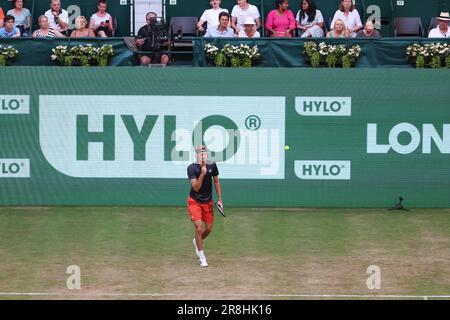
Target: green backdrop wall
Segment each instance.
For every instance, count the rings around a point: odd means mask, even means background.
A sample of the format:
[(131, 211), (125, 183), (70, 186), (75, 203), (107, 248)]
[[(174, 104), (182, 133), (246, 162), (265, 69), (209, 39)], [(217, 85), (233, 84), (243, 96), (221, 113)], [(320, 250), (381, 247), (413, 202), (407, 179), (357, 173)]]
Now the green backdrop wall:
[[(202, 122), (205, 141), (212, 150), (219, 152), (225, 143), (223, 129), (238, 128), (240, 142), (228, 163), (218, 162), (225, 205), (254, 206), (290, 206), (387, 207), (392, 205), (395, 197), (404, 196), (407, 206), (426, 207), (450, 207), (450, 93), (448, 86), (450, 75), (448, 70), (378, 69), (330, 70), (261, 68), (246, 70), (206, 68), (108, 68), (12, 67), (0, 69), (0, 205), (184, 205), (189, 189), (185, 168), (193, 159), (191, 133)], [(187, 160), (182, 163), (172, 161), (173, 157)], [(284, 145), (290, 145), (290, 151), (284, 151)]]

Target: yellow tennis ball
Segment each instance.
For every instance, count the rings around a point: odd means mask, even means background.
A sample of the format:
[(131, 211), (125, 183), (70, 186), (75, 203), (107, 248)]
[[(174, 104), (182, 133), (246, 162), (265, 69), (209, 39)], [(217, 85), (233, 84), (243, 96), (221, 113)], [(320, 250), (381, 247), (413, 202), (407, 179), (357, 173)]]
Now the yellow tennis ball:
[(290, 148), (287, 144), (284, 148), (285, 151), (288, 151)]

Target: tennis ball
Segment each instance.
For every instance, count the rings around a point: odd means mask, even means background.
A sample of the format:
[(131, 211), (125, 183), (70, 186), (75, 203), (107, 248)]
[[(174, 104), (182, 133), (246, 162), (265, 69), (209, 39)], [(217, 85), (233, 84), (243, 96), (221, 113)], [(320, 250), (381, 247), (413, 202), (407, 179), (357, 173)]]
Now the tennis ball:
[(287, 144), (284, 148), (285, 151), (288, 151), (290, 148)]

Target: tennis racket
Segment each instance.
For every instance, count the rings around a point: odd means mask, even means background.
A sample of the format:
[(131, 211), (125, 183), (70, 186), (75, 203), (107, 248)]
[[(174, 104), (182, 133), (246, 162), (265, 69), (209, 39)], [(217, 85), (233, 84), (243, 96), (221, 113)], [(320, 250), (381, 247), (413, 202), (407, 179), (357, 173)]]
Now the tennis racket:
[(222, 205), (221, 205), (217, 202), (216, 201), (215, 206), (221, 214), (224, 218), (225, 216), (224, 209)]

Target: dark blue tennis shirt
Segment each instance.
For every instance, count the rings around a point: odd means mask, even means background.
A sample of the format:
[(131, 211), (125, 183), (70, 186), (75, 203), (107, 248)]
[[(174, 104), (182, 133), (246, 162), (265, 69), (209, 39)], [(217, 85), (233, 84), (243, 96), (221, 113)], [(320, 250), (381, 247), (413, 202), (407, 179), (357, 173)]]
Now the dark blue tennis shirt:
[[(207, 172), (204, 177), (201, 187), (198, 192), (194, 191), (192, 186), (190, 192), (190, 197), (199, 202), (204, 203), (209, 202), (212, 198), (212, 177), (218, 176), (219, 172), (217, 166), (215, 162), (210, 162), (212, 163), (207, 162), (206, 164)], [(189, 181), (193, 179), (198, 179), (200, 175), (201, 171), (201, 164), (196, 162), (189, 165), (187, 169), (187, 173)]]

